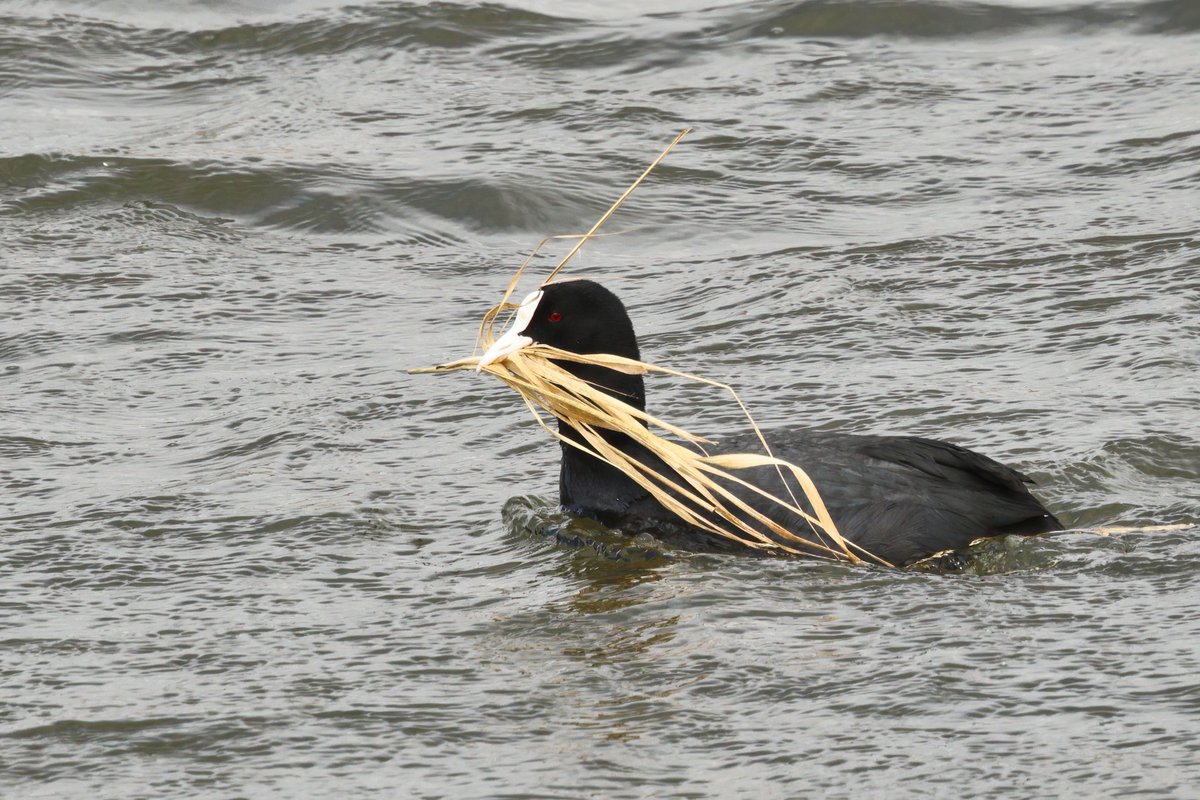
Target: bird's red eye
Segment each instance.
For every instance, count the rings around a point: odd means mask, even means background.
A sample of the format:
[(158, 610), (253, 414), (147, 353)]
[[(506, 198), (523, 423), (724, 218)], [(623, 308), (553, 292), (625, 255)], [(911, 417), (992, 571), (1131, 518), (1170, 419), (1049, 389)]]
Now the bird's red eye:
[(557, 323), (561, 321), (562, 317), (561, 313), (554, 311), (549, 314), (548, 317), (549, 322), (553, 323)]

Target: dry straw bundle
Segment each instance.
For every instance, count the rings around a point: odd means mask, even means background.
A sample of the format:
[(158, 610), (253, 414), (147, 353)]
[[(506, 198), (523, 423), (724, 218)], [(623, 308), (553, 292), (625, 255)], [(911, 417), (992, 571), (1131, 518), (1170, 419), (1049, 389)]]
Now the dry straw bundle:
[[(841, 536), (811, 478), (798, 466), (774, 457), (764, 437), (735, 391), (727, 385), (685, 373), (610, 354), (578, 354), (536, 343), (483, 366), (477, 356), (429, 368), (415, 369), (411, 373), (445, 372), (474, 369), (490, 374), (516, 390), (540, 426), (556, 438), (621, 470), (685, 523), (756, 550), (843, 561), (887, 563)], [(631, 374), (661, 373), (689, 379), (728, 391), (747, 417), (763, 448), (763, 453), (707, 454), (703, 446), (712, 443), (640, 410), (570, 373), (555, 361), (596, 365)], [(552, 237), (577, 240), (543, 282), (548, 284), (689, 131), (682, 131), (584, 235)], [(523, 272), (548, 239), (532, 251), (513, 277), (500, 303), (486, 313), (477, 340), (485, 353), (495, 341), (493, 326), (499, 314), (519, 308), (510, 299)], [(665, 473), (639, 461), (609, 442), (601, 433), (604, 429), (627, 434), (668, 468)], [(743, 469), (773, 467), (789, 493), (786, 499), (770, 493), (734, 474)], [(747, 492), (765, 499), (775, 512), (790, 512), (810, 527), (805, 537), (784, 528), (744, 499)], [(583, 442), (568, 438), (547, 424), (543, 411), (578, 430)], [(813, 513), (802, 509), (788, 484), (785, 473), (800, 487)], [(654, 431), (663, 431), (687, 444), (666, 438)]]

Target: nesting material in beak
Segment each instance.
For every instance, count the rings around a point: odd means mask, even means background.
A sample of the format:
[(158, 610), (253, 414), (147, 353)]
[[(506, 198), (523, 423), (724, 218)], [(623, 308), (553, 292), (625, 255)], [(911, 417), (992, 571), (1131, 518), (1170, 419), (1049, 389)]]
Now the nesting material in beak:
[[(477, 359), (473, 357), (410, 372), (445, 372), (469, 369), (488, 372), (517, 391), (539, 425), (566, 446), (577, 448), (624, 473), (684, 523), (762, 551), (819, 557), (854, 563), (865, 560), (888, 563), (842, 537), (810, 477), (798, 466), (776, 458), (739, 397), (729, 385), (611, 354), (578, 354), (536, 342), (526, 334), (544, 294), (539, 290), (528, 295), (517, 308), (512, 325)], [(708, 384), (728, 392), (745, 414), (762, 447), (762, 453), (708, 455), (701, 446), (709, 442), (630, 405), (563, 368), (562, 361), (588, 364), (633, 374), (664, 373)], [(579, 240), (545, 279), (548, 284), (686, 133), (686, 129), (658, 156), (584, 236), (574, 237)], [(745, 490), (773, 502), (780, 509), (798, 517), (807, 528), (798, 534), (784, 528), (775, 518), (753, 506), (733, 490)], [(738, 470), (774, 467), (787, 497), (775, 495), (735, 474)], [(513, 307), (507, 301), (523, 270), (541, 247), (540, 243), (514, 276), (500, 304), (488, 311), (480, 328), (480, 342), (488, 342), (492, 323), (501, 311)], [(601, 431), (622, 431), (648, 453), (645, 462), (615, 446)], [(574, 428), (582, 439), (570, 438), (546, 423), (542, 411)], [(801, 507), (791, 486), (799, 486), (813, 513)], [(662, 429), (685, 443), (665, 438), (654, 431)]]
[(476, 368), (477, 372), (482, 371), (483, 367), (501, 360), (510, 354), (530, 345), (534, 342), (530, 337), (522, 335), (523, 331), (527, 328), (539, 304), (543, 294), (540, 289), (526, 296), (517, 309), (514, 320), (508, 330), (488, 348), (480, 359)]

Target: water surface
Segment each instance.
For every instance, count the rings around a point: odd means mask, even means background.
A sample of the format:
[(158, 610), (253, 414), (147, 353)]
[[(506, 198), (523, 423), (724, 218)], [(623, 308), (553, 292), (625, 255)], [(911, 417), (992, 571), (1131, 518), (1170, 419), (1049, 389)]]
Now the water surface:
[[(69, 3), (0, 4), (0, 376), (0, 655), (0, 794), (16, 797), (797, 797), (1190, 796), (1200, 779), (1200, 399), (1200, 72), (1200, 16), (1192, 0), (1102, 3), (821, 0), (714, 5), (693, 2), (593, 3)], [(404, 369), (466, 355), (480, 317), (539, 238), (583, 230), (682, 127), (695, 131), (572, 265), (571, 274), (604, 280), (630, 307), (648, 359), (736, 384), (763, 425), (935, 436), (978, 449), (1030, 473), (1046, 503), (1074, 528), (1139, 527), (1106, 537), (1083, 531), (993, 545), (961, 574), (892, 571), (675, 553), (565, 516), (555, 508), (557, 450), (504, 387), (475, 376), (406, 376)], [(737, 410), (717, 393), (655, 379), (649, 402), (660, 415), (708, 434), (737, 426)]]

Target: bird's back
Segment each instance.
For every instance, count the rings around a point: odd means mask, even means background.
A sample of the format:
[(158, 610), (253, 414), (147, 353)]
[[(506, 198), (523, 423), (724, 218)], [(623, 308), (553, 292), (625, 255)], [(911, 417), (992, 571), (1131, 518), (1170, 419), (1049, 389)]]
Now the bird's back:
[[(809, 474), (842, 535), (890, 564), (904, 565), (941, 551), (961, 548), (982, 537), (1009, 534), (1032, 534), (1062, 529), (1060, 522), (1027, 490), (1028, 477), (981, 454), (944, 442), (914, 437), (854, 435), (816, 432), (767, 434), (774, 455), (797, 465)], [(613, 524), (652, 523), (677, 529), (679, 520), (625, 475), (577, 452), (565, 452), (560, 483), (563, 504)], [(803, 519), (748, 489), (729, 486), (742, 500), (790, 531), (811, 540), (815, 538)], [(779, 473), (771, 466), (738, 471), (738, 476), (780, 498), (790, 499)], [(717, 452), (762, 452), (756, 437), (738, 437), (722, 441)], [(791, 494), (809, 511), (803, 492), (788, 478)], [(667, 469), (643, 452), (637, 457), (659, 472)], [(708, 545), (721, 544), (709, 534), (700, 538)]]

